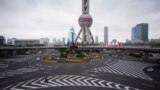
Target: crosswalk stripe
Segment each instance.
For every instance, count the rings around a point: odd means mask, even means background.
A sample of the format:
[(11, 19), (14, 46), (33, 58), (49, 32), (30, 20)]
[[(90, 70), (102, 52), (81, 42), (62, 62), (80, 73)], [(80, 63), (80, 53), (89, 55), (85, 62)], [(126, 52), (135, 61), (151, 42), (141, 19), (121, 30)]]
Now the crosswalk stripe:
[(154, 65), (152, 64), (143, 63), (131, 61), (125, 61), (119, 60), (118, 62), (113, 64), (100, 67), (94, 68), (94, 71), (105, 72), (117, 74), (124, 75), (132, 77), (139, 78), (147, 80), (153, 80), (143, 72), (143, 68), (146, 67)]
[(44, 80), (43, 76), (42, 78), (40, 78), (33, 82), (31, 84), (42, 87), (49, 87), (46, 85), (38, 84), (37, 82), (41, 80)]
[(11, 90), (24, 90), (26, 89), (22, 89), (16, 88), (19, 86), (23, 83), (25, 82), (22, 82), (18, 84), (10, 89)]
[(115, 85), (117, 89), (121, 89), (119, 86), (121, 85), (119, 84), (117, 84)]
[(32, 82), (33, 81), (35, 80), (33, 79), (32, 79), (30, 80), (21, 86), (23, 87), (30, 88), (30, 89), (34, 89), (38, 88), (38, 87), (26, 85)]
[(44, 78), (46, 77), (42, 77), (37, 79), (32, 79), (28, 81), (22, 82), (19, 83), (11, 86), (6, 87), (2, 90), (5, 90), (5, 88), (9, 89), (10, 88), (12, 90), (25, 90), (45, 88), (53, 87), (64, 86), (91, 86), (98, 87), (111, 88), (123, 90), (136, 90), (136, 88), (131, 87), (127, 86), (112, 82), (100, 79), (98, 79), (90, 77), (81, 76), (73, 75), (58, 75), (53, 77), (51, 76), (45, 78), (49, 79), (48, 82), (43, 81), (45, 80)]
[(87, 81), (92, 79), (90, 78), (86, 78), (88, 79), (84, 79), (84, 82), (88, 84), (85, 86), (93, 86)]
[(54, 84), (49, 82), (45, 82), (45, 80), (43, 80), (39, 82), (44, 85), (44, 84), (48, 86), (52, 86), (53, 87), (58, 85), (54, 85)]
[(111, 70), (110, 70), (105, 67), (104, 68), (106, 71), (107, 69), (107, 72), (111, 73)]
[(86, 78), (83, 76), (77, 79), (77, 81), (82, 85), (86, 86), (87, 85), (80, 80)]
[(95, 79), (90, 82), (94, 85), (92, 86), (99, 86), (94, 82), (99, 80), (97, 79)]
[(11, 62), (18, 62), (18, 63), (30, 61), (34, 61), (35, 59), (34, 58), (38, 57), (36, 56), (20, 56), (22, 57), (17, 57), (10, 59), (12, 58), (7, 59), (3, 59), (3, 60)]
[(68, 84), (65, 83), (59, 80), (61, 79), (67, 76), (65, 76), (65, 75), (55, 80), (57, 81), (57, 82), (63, 85), (67, 86)]
[(66, 80), (72, 77), (74, 76), (68, 76), (67, 78), (63, 79), (64, 81), (71, 85), (75, 85), (74, 84)]
[(6, 90), (10, 88), (12, 85), (10, 85), (6, 87), (1, 90)]
[(112, 82), (108, 82), (106, 83), (108, 87), (109, 86), (110, 88), (114, 88), (109, 84), (112, 84)]
[(76, 85), (80, 86), (81, 84), (73, 80), (76, 79), (78, 81), (80, 80), (76, 78), (79, 78), (79, 76), (74, 76), (74, 77), (69, 80)]
[(54, 80), (60, 76), (58, 74), (57, 76), (52, 78), (52, 79), (49, 80), (49, 82), (54, 84), (58, 86), (62, 86), (62, 85), (51, 80)]
[(104, 87), (106, 86), (102, 83), (106, 81), (105, 80), (101, 80), (102, 81), (98, 82), (100, 85), (100, 86)]

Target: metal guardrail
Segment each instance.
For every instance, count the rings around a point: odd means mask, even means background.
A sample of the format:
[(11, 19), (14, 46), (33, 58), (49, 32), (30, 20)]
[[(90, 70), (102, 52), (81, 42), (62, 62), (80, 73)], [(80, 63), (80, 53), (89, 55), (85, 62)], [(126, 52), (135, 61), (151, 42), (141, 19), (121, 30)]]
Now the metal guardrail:
[[(147, 48), (133, 47), (113, 47), (99, 46), (78, 46), (78, 49), (107, 49), (122, 50), (133, 50), (138, 51), (151, 52), (160, 53), (160, 48)], [(71, 47), (68, 46), (56, 46), (52, 47), (0, 47), (0, 50), (16, 50), (31, 49), (66, 49)]]

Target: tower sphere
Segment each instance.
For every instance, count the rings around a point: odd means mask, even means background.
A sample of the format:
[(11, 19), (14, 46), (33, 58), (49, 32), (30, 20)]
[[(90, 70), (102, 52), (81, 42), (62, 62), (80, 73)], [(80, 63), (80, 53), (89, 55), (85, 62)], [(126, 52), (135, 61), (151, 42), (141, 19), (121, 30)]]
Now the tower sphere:
[(86, 27), (84, 26), (90, 27), (92, 24), (93, 20), (91, 16), (92, 15), (86, 14), (82, 14), (79, 18), (78, 23), (79, 21), (79, 25), (82, 27)]

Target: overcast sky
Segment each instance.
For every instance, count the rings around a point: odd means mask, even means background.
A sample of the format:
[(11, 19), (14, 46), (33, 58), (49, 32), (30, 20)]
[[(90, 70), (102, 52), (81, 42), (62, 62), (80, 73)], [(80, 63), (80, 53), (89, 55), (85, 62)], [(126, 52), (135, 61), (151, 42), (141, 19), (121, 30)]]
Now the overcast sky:
[[(80, 27), (78, 23), (78, 19), (82, 12), (81, 7), (81, 1), (83, 0), (0, 0), (0, 35), (2, 35), (6, 37), (7, 38), (32, 39), (38, 39), (44, 37), (48, 37), (52, 40), (54, 38), (60, 38), (64, 37), (67, 38), (69, 31), (72, 25), (75, 29), (75, 30), (77, 34), (80, 29)], [(98, 35), (99, 37), (99, 41), (102, 41), (103, 39), (104, 26), (108, 26), (109, 30), (109, 40), (111, 40), (115, 38), (119, 41), (124, 41), (127, 39), (131, 39), (131, 31), (132, 27), (139, 23), (149, 23), (149, 38), (160, 38), (160, 0), (90, 0), (90, 14), (93, 18), (93, 23), (90, 29), (93, 34), (93, 36)]]

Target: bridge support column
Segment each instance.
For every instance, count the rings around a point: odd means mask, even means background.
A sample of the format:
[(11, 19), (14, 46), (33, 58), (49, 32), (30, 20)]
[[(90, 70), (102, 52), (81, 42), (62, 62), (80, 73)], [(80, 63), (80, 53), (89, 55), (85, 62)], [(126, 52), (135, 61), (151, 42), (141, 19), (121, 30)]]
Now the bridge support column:
[(148, 53), (147, 52), (143, 52), (143, 60), (146, 61), (148, 60)]
[(12, 56), (16, 56), (17, 55), (17, 51), (15, 50), (12, 51)]

